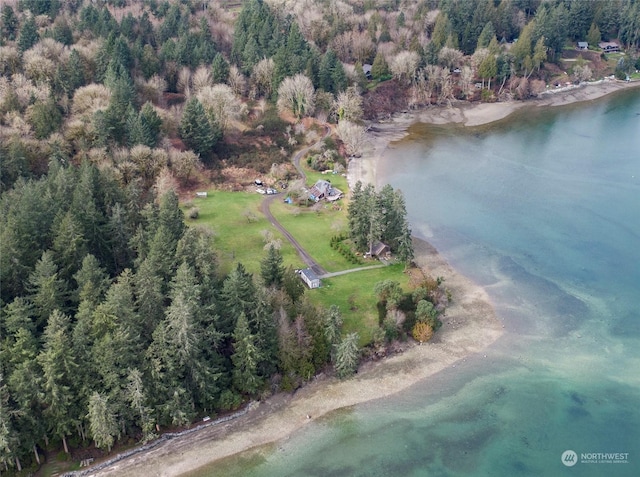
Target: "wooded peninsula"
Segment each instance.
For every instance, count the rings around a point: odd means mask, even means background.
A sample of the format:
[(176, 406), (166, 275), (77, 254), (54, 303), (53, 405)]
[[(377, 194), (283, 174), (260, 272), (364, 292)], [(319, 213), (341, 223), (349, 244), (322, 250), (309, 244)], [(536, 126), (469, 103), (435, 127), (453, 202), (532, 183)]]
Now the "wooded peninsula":
[(612, 77), (624, 81), (640, 80), (640, 0), (513, 0), (180, 0), (5, 0), (0, 14), (0, 470), (11, 475), (34, 474), (46, 463), (67, 471), (112, 455), (113, 450), (153, 441), (161, 434), (236, 411), (247, 402), (298, 389), (321, 373), (343, 379), (353, 376), (362, 360), (379, 359), (403, 341), (428, 342), (440, 327), (454, 296), (444, 280), (414, 266), (415, 254), (402, 191), (356, 182), (350, 190), (345, 171), (366, 150), (370, 125), (396, 113), (463, 102), (486, 103), (525, 100), (592, 80)]

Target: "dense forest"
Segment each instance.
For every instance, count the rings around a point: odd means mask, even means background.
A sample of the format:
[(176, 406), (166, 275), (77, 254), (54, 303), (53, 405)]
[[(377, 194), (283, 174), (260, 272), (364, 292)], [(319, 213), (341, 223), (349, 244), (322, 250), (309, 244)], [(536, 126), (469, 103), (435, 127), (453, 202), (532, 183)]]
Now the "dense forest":
[[(474, 81), (482, 84), (481, 99), (527, 98), (550, 78), (565, 45), (586, 40), (595, 52), (600, 40), (617, 40), (628, 51), (615, 68), (624, 74), (635, 67), (640, 40), (640, 0), (421, 0), (251, 0), (233, 3), (220, 0), (20, 0), (2, 2), (0, 23), (0, 464), (4, 469), (36, 466), (43, 450), (60, 445), (65, 452), (91, 443), (108, 451), (119, 439), (150, 440), (163, 428), (188, 425), (196, 417), (236, 408), (247, 399), (275, 391), (294, 389), (332, 362), (338, 376), (349, 376), (357, 362), (357, 335), (342, 335), (340, 309), (318, 309), (305, 298), (302, 283), (273, 246), (265, 251), (260, 276), (251, 275), (238, 263), (227, 276), (220, 273), (209, 230), (186, 226), (176, 193), (200, 181), (225, 181), (225, 168), (240, 167), (261, 172), (287, 160), (297, 141), (289, 123), (308, 116), (334, 123), (342, 155), (358, 155), (365, 132), (362, 120), (401, 108), (472, 98)], [(394, 220), (395, 230), (381, 228), (380, 216), (404, 209), (403, 197), (392, 190), (357, 187), (350, 216), (356, 250), (370, 249), (374, 239), (386, 240), (410, 261), (407, 221)], [(422, 342), (438, 327), (433, 295), (439, 284), (428, 283), (411, 297), (389, 282), (379, 288), (382, 334), (393, 340), (399, 331), (386, 310), (399, 307), (411, 315), (409, 330)], [(579, 80), (593, 76), (590, 64), (577, 62), (571, 73)], [(369, 77), (362, 66), (371, 65)]]

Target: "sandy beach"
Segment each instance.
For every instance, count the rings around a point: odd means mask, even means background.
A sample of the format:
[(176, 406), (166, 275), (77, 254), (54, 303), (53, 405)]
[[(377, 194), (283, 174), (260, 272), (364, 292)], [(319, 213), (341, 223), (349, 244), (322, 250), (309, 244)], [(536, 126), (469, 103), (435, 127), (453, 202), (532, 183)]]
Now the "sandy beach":
[[(293, 394), (277, 394), (256, 405), (248, 412), (235, 420), (203, 429), (184, 437), (163, 442), (151, 450), (131, 456), (105, 469), (84, 475), (109, 476), (179, 476), (251, 448), (256, 452), (268, 452), (279, 441), (286, 438), (315, 419), (337, 409), (393, 395), (435, 374), (453, 367), (458, 361), (479, 353), (501, 337), (503, 328), (493, 309), (485, 290), (458, 273), (428, 243), (415, 239), (416, 263), (433, 276), (443, 276), (454, 298), (443, 320), (443, 325), (431, 342), (419, 346), (407, 344), (403, 352), (376, 362), (363, 363), (354, 378), (343, 381), (327, 377), (318, 378)], [(451, 107), (431, 107), (421, 111), (401, 114), (387, 122), (373, 124), (369, 131), (369, 147), (364, 156), (351, 162), (348, 175), (351, 186), (358, 180), (377, 184), (375, 164), (390, 142), (402, 138), (410, 125), (419, 122), (435, 124), (458, 123), (469, 127), (501, 120), (520, 108), (561, 105), (592, 100), (624, 88), (640, 86), (640, 83), (608, 82), (545, 95), (533, 101), (469, 105), (465, 103), (455, 104)]]

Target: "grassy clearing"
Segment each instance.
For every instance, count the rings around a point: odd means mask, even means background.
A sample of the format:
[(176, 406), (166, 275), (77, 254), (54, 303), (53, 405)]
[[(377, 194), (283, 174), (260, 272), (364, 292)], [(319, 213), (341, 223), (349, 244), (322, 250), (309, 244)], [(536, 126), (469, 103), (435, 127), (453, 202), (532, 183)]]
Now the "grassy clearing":
[(409, 276), (403, 273), (404, 264), (396, 264), (383, 268), (356, 272), (323, 280), (322, 287), (306, 293), (312, 302), (324, 306), (337, 305), (341, 310), (344, 321), (343, 333), (350, 333), (356, 331), (360, 334), (360, 345), (363, 346), (371, 342), (373, 333), (378, 325), (377, 299), (374, 292), (374, 287), (376, 283), (387, 279), (399, 282), (404, 290), (408, 290)]
[(218, 254), (222, 273), (225, 274), (232, 270), (236, 263), (241, 262), (250, 273), (260, 273), (260, 262), (265, 255), (264, 247), (265, 243), (262, 232), (268, 230), (276, 237), (282, 240), (282, 252), (285, 264), (301, 267), (302, 263), (294, 249), (274, 227), (269, 224), (264, 216), (260, 211), (260, 205), (264, 197), (256, 193), (230, 192), (214, 190), (209, 190), (207, 198), (193, 199), (193, 205), (200, 209), (199, 218), (195, 220), (186, 219), (188, 225), (206, 225), (214, 232), (214, 247)]
[[(260, 271), (260, 262), (265, 255), (263, 231), (268, 230), (276, 237), (282, 240), (282, 252), (285, 264), (300, 268), (304, 266), (293, 247), (267, 221), (260, 211), (260, 205), (265, 196), (254, 193), (232, 192), (209, 190), (207, 198), (194, 199), (191, 204), (199, 208), (199, 218), (195, 220), (186, 219), (189, 225), (201, 225), (209, 227), (214, 233), (214, 246), (220, 261), (221, 273), (226, 274), (240, 261), (248, 271), (257, 275)], [(404, 265), (398, 264), (383, 268), (356, 272), (324, 280), (321, 289), (307, 290), (306, 294), (313, 303), (326, 307), (336, 304), (344, 315), (344, 333), (359, 332), (361, 347), (371, 342), (374, 331), (378, 325), (377, 300), (373, 291), (375, 284), (386, 279), (398, 281), (404, 289), (408, 289), (408, 276), (403, 273)], [(280, 194), (272, 204), (271, 209), (275, 217), (326, 270), (331, 272), (356, 268), (363, 264), (352, 264), (329, 245), (331, 236), (347, 230), (347, 218), (346, 201), (342, 200), (333, 205), (322, 203), (316, 210), (300, 208), (283, 203), (284, 194)], [(346, 178), (334, 174), (332, 183), (342, 190), (347, 191)], [(317, 178), (326, 177), (319, 173), (310, 172), (308, 183), (314, 183)]]
[(322, 203), (317, 211), (289, 205), (280, 201), (273, 204), (271, 208), (273, 214), (284, 227), (289, 231), (317, 262), (330, 272), (338, 271), (363, 266), (348, 262), (342, 255), (330, 247), (330, 241), (331, 237), (347, 230), (347, 218), (344, 204), (339, 203), (335, 205), (342, 210), (334, 210), (331, 205)]

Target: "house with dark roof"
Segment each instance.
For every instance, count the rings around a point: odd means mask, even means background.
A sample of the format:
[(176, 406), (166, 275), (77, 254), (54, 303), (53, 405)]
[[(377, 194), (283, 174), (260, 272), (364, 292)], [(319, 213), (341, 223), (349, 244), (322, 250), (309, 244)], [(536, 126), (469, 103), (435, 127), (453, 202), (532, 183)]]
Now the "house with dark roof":
[(379, 241), (376, 241), (371, 244), (370, 251), (366, 256), (381, 258), (388, 258), (391, 252), (389, 246)]
[(598, 45), (600, 49), (602, 49), (604, 53), (618, 52), (620, 51), (620, 47), (618, 43), (614, 42), (600, 42)]
[(341, 198), (343, 194), (339, 189), (333, 187), (330, 181), (324, 180), (318, 180), (314, 186), (309, 190), (309, 198), (317, 203), (320, 200), (324, 199), (331, 202), (337, 200)]

